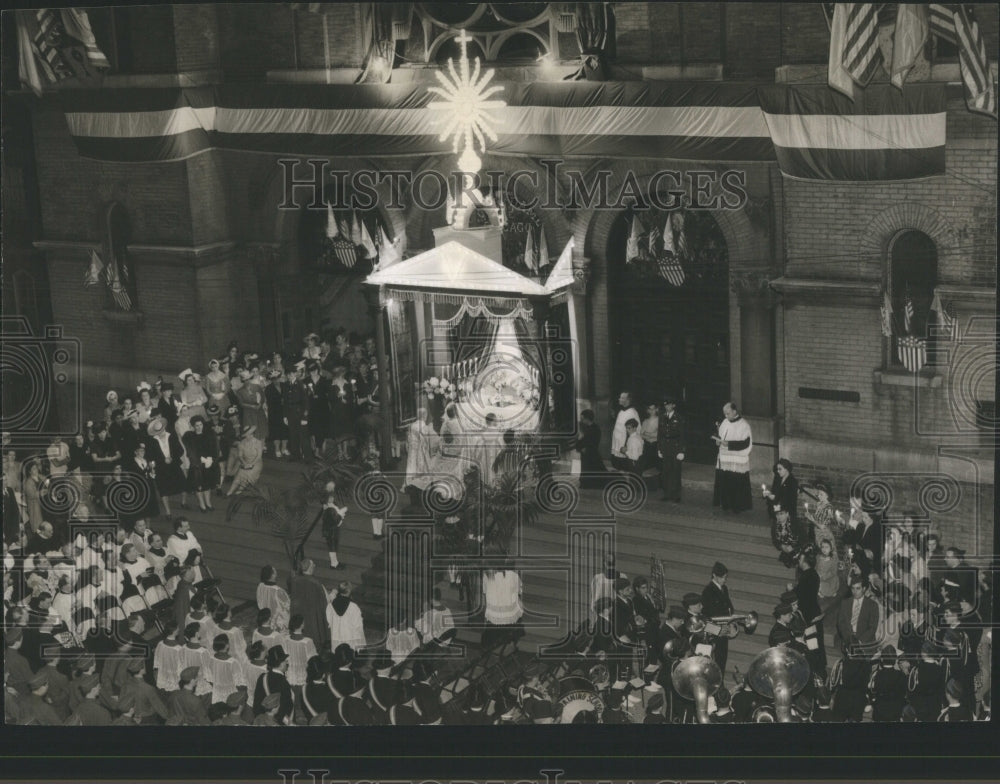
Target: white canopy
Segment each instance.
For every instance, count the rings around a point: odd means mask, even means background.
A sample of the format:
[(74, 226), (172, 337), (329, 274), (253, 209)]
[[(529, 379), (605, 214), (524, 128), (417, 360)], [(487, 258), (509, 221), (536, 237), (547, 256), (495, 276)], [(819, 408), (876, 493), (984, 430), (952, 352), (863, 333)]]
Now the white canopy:
[(499, 263), (455, 241), (449, 242), (369, 275), (365, 282), (372, 285), (425, 288), (449, 291), (481, 291), (516, 297), (548, 296), (551, 290), (511, 270)]

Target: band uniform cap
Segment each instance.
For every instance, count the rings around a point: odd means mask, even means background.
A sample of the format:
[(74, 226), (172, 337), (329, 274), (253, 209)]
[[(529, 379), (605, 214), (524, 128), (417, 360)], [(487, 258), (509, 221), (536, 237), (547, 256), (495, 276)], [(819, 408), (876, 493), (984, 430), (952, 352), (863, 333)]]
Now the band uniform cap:
[(239, 708), (247, 702), (248, 696), (247, 691), (239, 689), (230, 694), (226, 699), (226, 705), (233, 709)]
[(712, 569), (712, 576), (725, 576), (728, 574), (728, 570), (726, 566), (720, 561), (716, 561)]
[(942, 613), (946, 612), (950, 612), (959, 615), (961, 614), (962, 610), (960, 603), (953, 601), (945, 603), (942, 607)]
[(662, 402), (665, 405), (676, 405), (677, 401), (676, 397), (672, 395), (664, 395)]
[(895, 664), (897, 657), (897, 651), (893, 645), (887, 645), (880, 651), (880, 658), (882, 666), (887, 666), (891, 667)]
[(781, 594), (780, 598), (780, 602), (782, 603), (791, 605), (798, 600), (797, 594), (793, 591), (786, 591)]
[(669, 619), (684, 619), (687, 614), (684, 607), (677, 605), (673, 605), (668, 608), (666, 617)]
[(160, 384), (161, 391), (174, 391), (174, 383), (167, 381), (165, 381)]
[(35, 690), (48, 684), (48, 674), (42, 669), (26, 682), (30, 690)]
[(180, 675), (180, 679), (190, 682), (197, 680), (200, 672), (200, 668), (196, 666), (192, 666), (186, 668), (181, 671)]
[(79, 681), (82, 693), (85, 694), (87, 693), (100, 684), (100, 677), (95, 673), (82, 677)]
[(268, 695), (262, 700), (261, 705), (267, 711), (277, 708), (280, 704), (280, 695), (277, 693), (273, 693)]
[(696, 604), (701, 604), (703, 600), (701, 595), (693, 592), (684, 595), (682, 602), (685, 610)]
[(630, 582), (627, 578), (619, 577), (614, 581), (614, 587), (615, 591), (620, 591), (625, 589), (631, 586)]
[(925, 639), (922, 644), (921, 649), (921, 654), (932, 656), (936, 655), (940, 653), (940, 648), (933, 640)]
[(5, 644), (9, 646), (14, 644), (21, 640), (23, 635), (22, 627), (18, 626), (13, 626), (5, 631), (4, 637), (5, 641)]
[(774, 609), (774, 617), (777, 618), (787, 614), (791, 614), (793, 612), (793, 608), (789, 604), (782, 602), (777, 605)]

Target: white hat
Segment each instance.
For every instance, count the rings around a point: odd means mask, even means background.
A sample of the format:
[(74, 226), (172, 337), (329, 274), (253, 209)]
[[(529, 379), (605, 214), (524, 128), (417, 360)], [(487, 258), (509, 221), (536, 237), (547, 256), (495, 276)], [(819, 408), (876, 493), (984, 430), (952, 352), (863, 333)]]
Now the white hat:
[(178, 376), (181, 381), (186, 381), (187, 376), (195, 374), (193, 372), (189, 367), (181, 372)]
[(143, 381), (136, 387), (137, 391), (141, 393), (144, 390), (151, 391), (151, 386), (147, 381)]
[(111, 390), (106, 393), (106, 399), (109, 403), (113, 399), (117, 399), (118, 395), (116, 391)]

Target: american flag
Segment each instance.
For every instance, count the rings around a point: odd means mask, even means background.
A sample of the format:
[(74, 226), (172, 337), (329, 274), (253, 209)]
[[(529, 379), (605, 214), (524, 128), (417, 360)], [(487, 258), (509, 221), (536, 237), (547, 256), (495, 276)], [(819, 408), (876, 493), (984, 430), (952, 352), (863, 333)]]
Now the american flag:
[(914, 308), (910, 297), (907, 293), (904, 303), (904, 331), (907, 335), (911, 335), (911, 330), (914, 313)]
[(880, 311), (882, 333), (884, 337), (892, 337), (892, 320), (893, 310), (891, 301), (888, 292), (883, 292), (883, 302)]
[(88, 287), (90, 286), (99, 285), (101, 273), (104, 269), (104, 265), (96, 250), (92, 249), (90, 253), (90, 262), (87, 273), (85, 275), (85, 281), (84, 285)]
[(675, 287), (681, 287), (685, 280), (685, 274), (683, 268), (677, 258), (672, 254), (665, 253), (656, 260), (661, 277)]
[(927, 343), (926, 339), (913, 336), (906, 336), (897, 338), (897, 354), (901, 362), (908, 371), (915, 373), (920, 371), (926, 363), (927, 355), (926, 347)]
[(961, 5), (955, 6), (948, 4), (928, 4), (928, 20), (930, 33), (959, 47), (959, 58), (967, 105), (970, 110), (997, 118), (997, 96), (987, 53), (981, 31), (971, 9)]
[(867, 86), (881, 63), (881, 54), (878, 44), (878, 18), (875, 4), (865, 3), (848, 4), (846, 36), (844, 47), (843, 62), (854, 81), (862, 87)]
[(957, 319), (948, 313), (940, 298), (940, 294), (936, 290), (930, 309), (937, 314), (939, 337), (941, 340), (953, 341), (957, 340), (958, 334), (958, 328)]
[(107, 283), (113, 298), (121, 310), (126, 311), (131, 311), (132, 307), (132, 303), (127, 291), (120, 281), (117, 262), (113, 261), (105, 267), (105, 272)]

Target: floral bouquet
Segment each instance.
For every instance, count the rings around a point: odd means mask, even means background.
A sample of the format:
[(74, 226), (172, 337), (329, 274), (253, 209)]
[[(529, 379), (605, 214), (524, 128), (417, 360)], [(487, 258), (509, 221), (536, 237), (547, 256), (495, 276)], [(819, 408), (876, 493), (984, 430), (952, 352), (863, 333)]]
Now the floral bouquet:
[(434, 400), (437, 396), (451, 402), (458, 400), (458, 389), (456, 385), (446, 379), (439, 379), (435, 376), (423, 382), (423, 391), (429, 400)]

